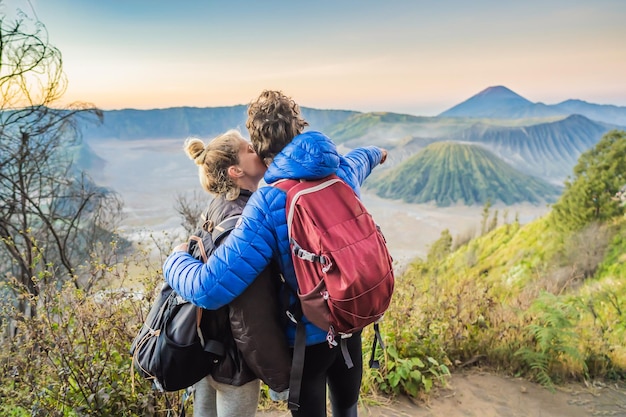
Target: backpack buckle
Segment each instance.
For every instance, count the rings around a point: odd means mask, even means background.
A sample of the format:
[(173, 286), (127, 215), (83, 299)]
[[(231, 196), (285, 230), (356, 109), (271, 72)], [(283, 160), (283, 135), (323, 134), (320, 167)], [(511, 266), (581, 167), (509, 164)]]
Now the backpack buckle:
[(287, 316), (293, 323), (298, 324), (298, 322), (294, 315), (289, 311), (287, 309), (286, 314)]
[(294, 253), (297, 257), (306, 261), (312, 262), (316, 262), (319, 258), (318, 256), (313, 253), (307, 251), (303, 249), (295, 246), (293, 251)]

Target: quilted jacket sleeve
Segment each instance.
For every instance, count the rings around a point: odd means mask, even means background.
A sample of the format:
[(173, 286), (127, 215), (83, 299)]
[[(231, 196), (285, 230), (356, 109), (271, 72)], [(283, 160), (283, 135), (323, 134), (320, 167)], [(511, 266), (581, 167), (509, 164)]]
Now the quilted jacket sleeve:
[(360, 186), (370, 174), (373, 168), (379, 164), (382, 158), (383, 154), (382, 150), (375, 146), (369, 146), (367, 147), (355, 148), (343, 157), (339, 169), (338, 175), (352, 187), (359, 196), (360, 194)]
[(276, 215), (277, 208), (272, 195), (276, 196), (281, 190), (272, 190), (276, 192), (264, 193), (256, 192), (251, 197), (242, 214), (243, 218), (242, 223), (235, 228), (222, 244), (218, 246), (205, 264), (185, 252), (179, 251), (173, 253), (167, 258), (163, 267), (163, 272), (166, 280), (181, 296), (194, 304), (207, 309), (216, 309), (231, 302), (244, 291), (267, 266), (277, 250), (276, 236), (270, 216)]

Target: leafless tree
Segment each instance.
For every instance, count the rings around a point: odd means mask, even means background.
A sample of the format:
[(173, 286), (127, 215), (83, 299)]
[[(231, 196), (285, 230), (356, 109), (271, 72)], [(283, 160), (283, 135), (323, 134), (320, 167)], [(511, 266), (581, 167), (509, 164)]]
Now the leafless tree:
[(181, 193), (176, 196), (174, 208), (181, 217), (181, 225), (187, 234), (190, 235), (197, 230), (201, 222), (201, 215), (206, 209), (211, 198), (205, 193), (197, 191), (195, 190), (191, 196)]
[[(110, 252), (110, 245), (103, 243), (112, 238), (111, 227), (120, 211), (120, 201), (113, 193), (94, 184), (88, 176), (78, 170), (73, 163), (80, 149), (80, 124), (101, 120), (102, 112), (89, 104), (77, 103), (62, 108), (57, 105), (67, 86), (60, 51), (49, 43), (46, 29), (43, 24), (22, 14), (14, 21), (0, 14), (0, 281), (10, 281), (25, 289), (32, 296), (38, 296), (46, 285), (56, 285), (69, 279), (78, 287), (89, 287), (94, 280), (80, 275), (78, 266), (96, 251)], [(15, 296), (21, 313), (34, 314), (36, 307), (30, 300)]]

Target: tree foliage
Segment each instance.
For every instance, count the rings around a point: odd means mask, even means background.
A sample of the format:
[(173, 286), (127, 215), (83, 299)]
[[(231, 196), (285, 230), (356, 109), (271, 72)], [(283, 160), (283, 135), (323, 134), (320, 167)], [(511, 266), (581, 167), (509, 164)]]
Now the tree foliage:
[(626, 183), (626, 131), (611, 131), (602, 137), (596, 146), (582, 154), (574, 168), (573, 179), (566, 181), (564, 191), (561, 197), (553, 207), (552, 218), (557, 227), (563, 231), (571, 231), (578, 230), (595, 221), (603, 222), (612, 218), (623, 215), (625, 208), (616, 196)]
[(427, 255), (427, 261), (433, 263), (437, 261), (441, 261), (447, 257), (451, 252), (453, 240), (451, 235), (448, 229), (442, 231), (439, 239), (434, 242), (431, 246)]

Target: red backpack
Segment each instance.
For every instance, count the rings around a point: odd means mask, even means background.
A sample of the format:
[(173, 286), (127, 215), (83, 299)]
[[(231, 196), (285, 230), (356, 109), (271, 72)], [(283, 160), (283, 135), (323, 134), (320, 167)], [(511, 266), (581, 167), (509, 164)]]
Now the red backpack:
[(382, 233), (350, 186), (334, 174), (319, 180), (310, 181), (282, 180), (276, 186), (287, 192), (286, 210), (288, 230), (295, 272), (299, 288), (299, 296), (303, 314), (318, 327), (329, 330), (329, 335), (353, 333), (378, 320), (389, 306), (394, 286), (394, 278), (392, 260)]
[[(335, 336), (339, 334), (343, 340), (351, 334), (380, 319), (389, 306), (394, 288), (394, 277), (392, 261), (382, 233), (352, 188), (334, 174), (319, 180), (282, 180), (273, 184), (287, 193), (286, 212), (291, 251), (298, 286), (301, 311), (313, 324), (328, 331), (327, 340), (331, 346), (336, 346)], [(289, 409), (297, 409), (299, 385), (298, 369), (304, 363), (299, 351), (304, 349), (304, 327), (297, 316), (298, 326), (296, 336)], [(375, 365), (374, 354), (376, 341), (383, 345), (376, 325), (376, 333), (370, 366)], [(348, 367), (352, 367), (352, 361), (344, 350), (344, 358)]]

